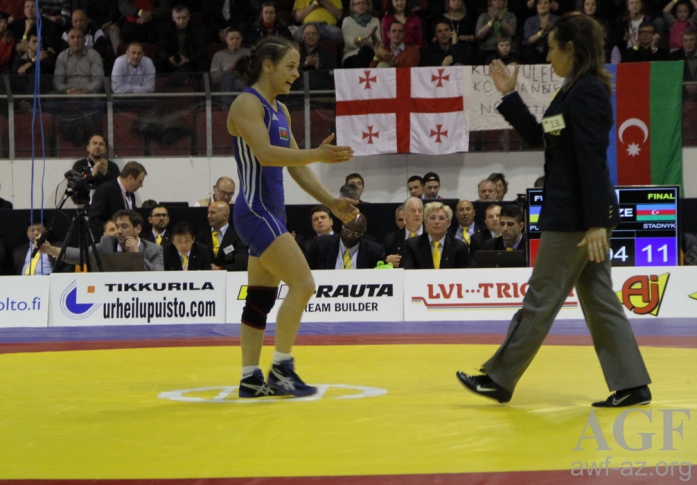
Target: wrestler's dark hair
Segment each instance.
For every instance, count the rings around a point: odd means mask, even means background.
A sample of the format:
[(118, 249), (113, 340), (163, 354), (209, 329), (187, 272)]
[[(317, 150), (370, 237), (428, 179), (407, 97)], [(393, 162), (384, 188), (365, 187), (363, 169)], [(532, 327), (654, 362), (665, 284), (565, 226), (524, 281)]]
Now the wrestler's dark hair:
[(563, 89), (568, 90), (575, 82), (586, 74), (590, 74), (597, 78), (604, 86), (609, 95), (612, 91), (611, 75), (604, 67), (605, 58), (603, 33), (600, 24), (593, 18), (579, 12), (568, 12), (560, 17), (554, 24), (551, 34), (557, 42), (558, 48), (564, 50), (570, 42), (573, 46), (574, 52), (574, 63)]
[(285, 56), (288, 51), (296, 48), (294, 43), (284, 38), (274, 36), (270, 36), (259, 41), (253, 49), (251, 54), (242, 58), (236, 65), (235, 70), (249, 86), (257, 82), (261, 74), (264, 61), (269, 59), (275, 66)]

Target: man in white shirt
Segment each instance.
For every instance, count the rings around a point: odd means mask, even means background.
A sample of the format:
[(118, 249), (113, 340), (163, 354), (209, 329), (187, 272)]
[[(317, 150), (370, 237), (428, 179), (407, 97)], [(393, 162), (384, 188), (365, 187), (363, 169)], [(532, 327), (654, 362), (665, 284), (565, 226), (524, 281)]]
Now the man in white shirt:
[(138, 94), (155, 92), (155, 78), (156, 72), (154, 64), (152, 60), (144, 55), (144, 50), (142, 44), (138, 42), (132, 42), (128, 47), (126, 53), (115, 60), (111, 75), (112, 91), (117, 94), (133, 93)]

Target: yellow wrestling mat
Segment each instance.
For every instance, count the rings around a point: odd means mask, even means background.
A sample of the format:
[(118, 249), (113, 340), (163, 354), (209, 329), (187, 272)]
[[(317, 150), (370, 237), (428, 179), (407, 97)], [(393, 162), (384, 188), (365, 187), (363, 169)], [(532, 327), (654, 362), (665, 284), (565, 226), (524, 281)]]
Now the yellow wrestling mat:
[[(419, 474), (528, 470), (570, 470), (584, 463), (609, 461), (610, 466), (694, 462), (697, 455), (697, 388), (694, 377), (697, 366), (697, 348), (642, 348), (653, 381), (654, 402), (649, 406), (612, 410), (590, 408), (590, 401), (606, 398), (608, 394), (593, 348), (576, 346), (543, 346), (508, 405), (500, 405), (467, 393), (455, 378), (455, 370), (472, 371), (495, 351), (495, 345), (344, 345), (297, 347), (294, 352), (300, 374), (308, 383), (323, 384), (319, 398), (276, 398), (268, 402), (240, 402), (235, 395), (239, 377), (239, 347), (194, 347), (0, 354), (0, 479), (51, 478), (165, 478)], [(265, 347), (262, 362), (269, 364), (272, 349)]]

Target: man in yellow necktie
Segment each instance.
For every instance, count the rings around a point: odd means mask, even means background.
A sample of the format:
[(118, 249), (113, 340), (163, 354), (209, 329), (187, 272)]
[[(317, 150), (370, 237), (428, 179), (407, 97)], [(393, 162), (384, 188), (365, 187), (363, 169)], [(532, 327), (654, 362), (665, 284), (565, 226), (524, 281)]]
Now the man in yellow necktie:
[(502, 207), (500, 213), (500, 219), (501, 237), (493, 238), (486, 241), (481, 249), (488, 250), (499, 250), (512, 251), (516, 250), (523, 251), (527, 250), (526, 239), (524, 233), (523, 210), (516, 204), (507, 204)]
[(29, 241), (14, 250), (13, 257), (15, 264), (15, 273), (19, 275), (46, 275), (52, 273), (52, 266), (47, 255), (42, 258), (42, 253), (39, 252), (32, 258), (31, 254), (41, 233), (45, 230), (41, 223), (37, 223), (27, 227), (27, 237)]
[(151, 231), (145, 232), (141, 235), (142, 238), (160, 245), (164, 242), (170, 241), (170, 235), (167, 230), (170, 220), (167, 208), (159, 204), (151, 208), (150, 214), (148, 220), (151, 226)]
[(477, 232), (480, 228), (476, 227), (474, 222), (476, 211), (471, 201), (463, 199), (459, 201), (456, 207), (455, 215), (458, 225), (455, 231), (455, 237), (469, 244), (471, 239), (471, 236)]
[(227, 202), (217, 201), (209, 204), (207, 217), (210, 228), (199, 234), (198, 241), (208, 246), (212, 269), (216, 270), (239, 271), (246, 271), (248, 260), (248, 247), (240, 238), (230, 220), (230, 207)]
[(471, 262), (467, 244), (447, 233), (453, 217), (451, 207), (437, 201), (426, 204), (424, 211), (424, 233), (419, 236), (407, 239), (405, 243), (404, 254), (401, 261), (403, 269), (436, 269), (463, 268), (471, 266)]

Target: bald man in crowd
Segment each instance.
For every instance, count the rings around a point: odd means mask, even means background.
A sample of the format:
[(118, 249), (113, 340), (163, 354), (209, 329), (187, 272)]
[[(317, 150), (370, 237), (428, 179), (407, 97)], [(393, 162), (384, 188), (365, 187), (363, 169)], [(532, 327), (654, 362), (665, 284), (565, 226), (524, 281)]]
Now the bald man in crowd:
[(218, 179), (213, 187), (213, 193), (212, 197), (202, 199), (194, 203), (193, 207), (208, 207), (212, 202), (223, 201), (229, 204), (232, 203), (236, 188), (235, 183), (230, 177), (223, 176)]
[(213, 270), (240, 271), (246, 271), (248, 262), (248, 247), (240, 238), (230, 221), (230, 207), (227, 201), (215, 201), (209, 205), (207, 217), (210, 229), (200, 233), (196, 240), (208, 247)]

